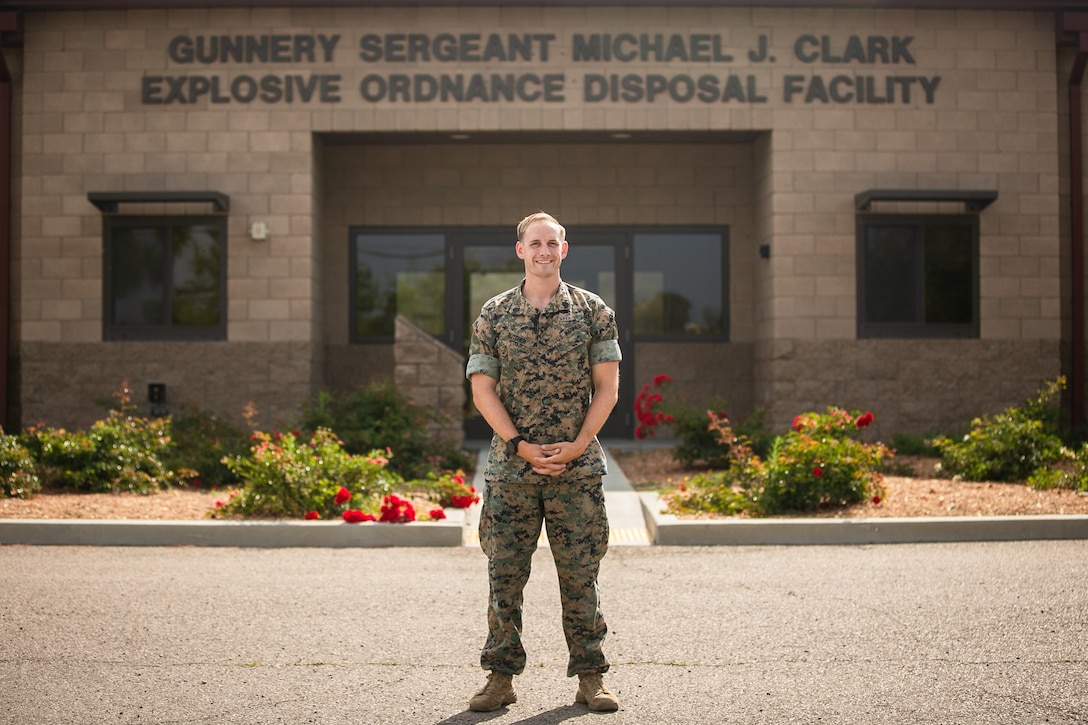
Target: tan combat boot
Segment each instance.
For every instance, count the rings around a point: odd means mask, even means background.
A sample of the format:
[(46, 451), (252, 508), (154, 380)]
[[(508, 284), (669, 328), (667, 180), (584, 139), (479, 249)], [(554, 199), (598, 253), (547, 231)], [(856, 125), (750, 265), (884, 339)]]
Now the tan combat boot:
[(618, 699), (603, 684), (603, 676), (598, 673), (588, 673), (579, 675), (580, 682), (576, 698), (577, 703), (587, 704), (590, 710), (600, 712), (615, 711), (619, 709)]
[(496, 671), (490, 671), (486, 685), (470, 699), (469, 710), (479, 712), (492, 712), (517, 701), (517, 696), (513, 686), (512, 675)]

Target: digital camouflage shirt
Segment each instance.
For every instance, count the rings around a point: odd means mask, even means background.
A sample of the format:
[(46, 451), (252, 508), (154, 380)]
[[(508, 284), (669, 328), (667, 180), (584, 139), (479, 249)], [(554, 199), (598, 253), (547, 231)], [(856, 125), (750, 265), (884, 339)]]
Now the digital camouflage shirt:
[[(592, 365), (622, 359), (614, 313), (598, 295), (562, 282), (544, 310), (540, 312), (525, 298), (520, 285), (489, 300), (474, 323), (467, 366), (467, 377), (480, 372), (498, 381), (498, 395), (521, 436), (534, 445), (576, 439), (593, 396)], [(607, 472), (603, 449), (595, 438), (582, 456), (567, 464), (567, 469), (557, 478), (534, 473), (529, 463), (511, 451), (505, 441), (495, 434), (492, 440), (485, 472), (485, 481), (541, 483), (558, 480), (577, 480), (600, 477)]]

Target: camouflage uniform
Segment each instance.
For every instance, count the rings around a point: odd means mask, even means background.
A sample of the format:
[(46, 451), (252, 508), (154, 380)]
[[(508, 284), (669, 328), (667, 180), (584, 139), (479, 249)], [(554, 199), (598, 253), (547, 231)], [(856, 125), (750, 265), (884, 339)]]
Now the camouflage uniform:
[[(609, 665), (601, 647), (608, 629), (599, 606), (598, 571), (608, 543), (608, 527), (601, 478), (606, 472), (605, 455), (597, 439), (557, 477), (538, 474), (496, 434), (489, 450), (479, 531), (482, 549), (489, 558), (490, 595), (488, 613), (489, 634), (480, 658), (484, 669), (520, 675), (527, 658), (521, 642), (523, 592), (543, 522), (547, 521), (547, 534), (559, 578), (564, 631), (569, 650), (568, 675), (607, 671)], [(527, 301), (520, 286), (488, 300), (474, 324), (466, 375), (483, 373), (499, 382), (499, 396), (519, 432), (531, 444), (576, 440), (592, 397), (592, 365), (621, 360), (614, 312), (596, 295), (563, 282), (543, 312)]]

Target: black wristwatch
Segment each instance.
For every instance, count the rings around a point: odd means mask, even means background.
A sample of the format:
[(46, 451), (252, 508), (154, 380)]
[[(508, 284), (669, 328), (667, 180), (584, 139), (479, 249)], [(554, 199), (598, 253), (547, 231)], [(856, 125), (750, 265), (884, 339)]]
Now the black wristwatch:
[(507, 443), (512, 453), (516, 455), (518, 451), (518, 448), (521, 442), (525, 440), (521, 435), (518, 435), (506, 442)]

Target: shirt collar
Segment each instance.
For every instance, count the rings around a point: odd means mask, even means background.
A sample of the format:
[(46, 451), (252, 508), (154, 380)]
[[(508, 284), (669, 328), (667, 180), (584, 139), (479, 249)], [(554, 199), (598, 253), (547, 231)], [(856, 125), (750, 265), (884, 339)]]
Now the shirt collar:
[[(566, 283), (561, 281), (558, 289), (550, 299), (548, 304), (542, 312), (547, 313), (553, 313), (566, 311), (572, 309), (572, 300), (569, 287)], [(523, 292), (525, 277), (517, 287), (515, 298), (521, 312), (531, 316), (537, 314), (538, 310), (528, 301)]]

